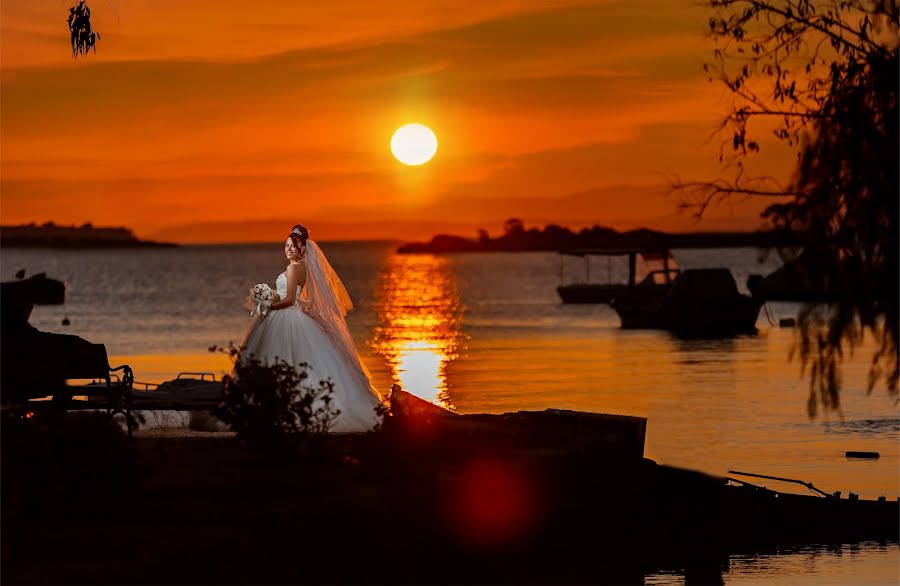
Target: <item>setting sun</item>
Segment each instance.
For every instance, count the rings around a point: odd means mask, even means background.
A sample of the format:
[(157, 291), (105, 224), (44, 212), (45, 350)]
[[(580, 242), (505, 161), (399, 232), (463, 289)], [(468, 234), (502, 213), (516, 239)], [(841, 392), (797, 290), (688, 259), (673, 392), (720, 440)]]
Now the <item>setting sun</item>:
[[(900, 0), (546, 0), (298, 1), (0, 0), (0, 524), (2, 584), (129, 582), (242, 583), (478, 583), (797, 584), (900, 584)], [(372, 544), (401, 545), (394, 564)]]
[(414, 166), (421, 165), (431, 160), (437, 151), (438, 143), (434, 132), (426, 126), (419, 124), (407, 124), (396, 130), (392, 137), (391, 144), (391, 150), (397, 160), (407, 165)]

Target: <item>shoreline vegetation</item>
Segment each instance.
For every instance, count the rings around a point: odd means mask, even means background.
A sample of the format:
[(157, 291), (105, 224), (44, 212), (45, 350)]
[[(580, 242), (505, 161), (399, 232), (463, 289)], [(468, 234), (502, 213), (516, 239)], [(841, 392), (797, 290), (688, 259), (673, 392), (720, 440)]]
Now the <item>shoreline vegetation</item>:
[(163, 248), (178, 247), (173, 243), (139, 240), (130, 229), (123, 227), (94, 227), (90, 222), (79, 226), (63, 226), (48, 222), (41, 225), (34, 224), (0, 226), (0, 246), (5, 247), (36, 248), (83, 248), (87, 249), (108, 248), (135, 248), (142, 247)]
[(712, 232), (668, 233), (644, 228), (621, 233), (611, 228), (597, 225), (574, 232), (566, 227), (550, 224), (541, 229), (536, 227), (526, 229), (522, 221), (517, 219), (506, 220), (503, 235), (493, 238), (484, 230), (479, 230), (478, 238), (474, 239), (453, 235), (436, 235), (428, 242), (414, 242), (400, 245), (396, 251), (401, 254), (420, 253), (559, 251), (578, 249), (607, 250), (640, 249), (717, 248), (754, 247), (765, 248), (802, 245), (803, 235), (797, 231), (765, 230), (746, 232)]

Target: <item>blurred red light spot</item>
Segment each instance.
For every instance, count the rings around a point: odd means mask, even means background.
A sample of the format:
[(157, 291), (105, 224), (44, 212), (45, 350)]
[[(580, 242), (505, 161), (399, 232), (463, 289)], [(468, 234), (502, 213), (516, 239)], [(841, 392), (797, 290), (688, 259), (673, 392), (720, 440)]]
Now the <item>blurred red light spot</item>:
[(515, 543), (527, 538), (536, 520), (538, 503), (533, 479), (526, 470), (502, 461), (486, 461), (469, 462), (463, 471), (458, 493), (450, 495), (450, 506), (448, 512), (451, 516), (451, 524), (460, 538), (474, 546), (500, 546)]

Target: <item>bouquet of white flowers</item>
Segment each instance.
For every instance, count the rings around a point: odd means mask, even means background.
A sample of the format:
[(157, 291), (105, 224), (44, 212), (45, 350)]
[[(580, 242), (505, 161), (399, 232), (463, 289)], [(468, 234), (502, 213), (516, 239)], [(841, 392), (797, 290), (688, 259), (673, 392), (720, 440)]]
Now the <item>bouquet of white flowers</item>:
[(270, 288), (267, 284), (262, 283), (256, 285), (252, 288), (248, 297), (248, 307), (252, 308), (250, 315), (253, 316), (260, 315), (265, 318), (270, 309), (271, 305), (276, 301), (278, 297), (277, 293)]

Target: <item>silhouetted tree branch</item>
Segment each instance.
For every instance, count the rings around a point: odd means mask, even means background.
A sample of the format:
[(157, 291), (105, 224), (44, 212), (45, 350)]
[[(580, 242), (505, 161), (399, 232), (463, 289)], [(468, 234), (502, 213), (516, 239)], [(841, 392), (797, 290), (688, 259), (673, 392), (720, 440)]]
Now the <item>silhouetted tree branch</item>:
[(70, 32), (70, 39), (74, 59), (80, 55), (84, 56), (92, 48), (96, 54), (96, 41), (100, 39), (100, 35), (92, 30), (91, 17), (91, 12), (84, 0), (79, 0), (77, 4), (70, 8), (67, 21)]
[[(877, 341), (869, 375), (869, 391), (881, 380), (896, 397), (900, 375), (898, 349), (900, 278), (898, 227), (898, 158), (898, 15), (898, 0), (708, 0), (713, 11), (708, 30), (717, 43), (713, 63), (704, 66), (711, 80), (725, 84), (735, 101), (717, 132), (727, 135), (719, 154), (725, 169), (736, 169), (736, 179), (707, 182), (675, 182), (675, 189), (685, 196), (682, 206), (701, 216), (709, 206), (736, 196), (785, 198), (769, 206), (763, 214), (778, 228), (803, 230), (813, 273), (822, 281), (827, 280), (839, 302), (826, 306), (809, 306), (802, 310), (799, 352), (804, 369), (810, 374), (809, 414), (814, 417), (820, 405), (829, 410), (840, 409), (841, 361), (859, 345), (867, 333)], [(789, 186), (763, 189), (761, 180), (744, 176), (744, 160), (760, 151), (760, 142), (751, 137), (753, 120), (773, 117), (781, 120), (774, 133), (778, 139), (798, 148), (798, 164)]]

